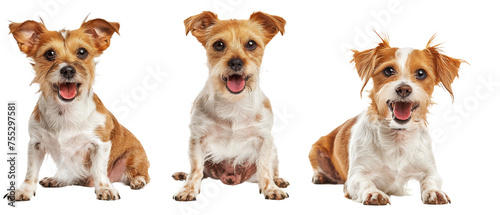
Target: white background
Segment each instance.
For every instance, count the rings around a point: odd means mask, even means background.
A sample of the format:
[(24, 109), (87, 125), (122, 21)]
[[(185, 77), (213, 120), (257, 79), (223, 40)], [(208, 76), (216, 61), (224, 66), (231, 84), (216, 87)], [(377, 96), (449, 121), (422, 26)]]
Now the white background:
[[(49, 30), (77, 29), (86, 16), (121, 22), (120, 36), (114, 36), (110, 47), (99, 60), (94, 90), (120, 122), (135, 134), (146, 149), (151, 165), (150, 171), (151, 183), (142, 190), (134, 191), (122, 184), (115, 184), (123, 199), (114, 202), (96, 201), (93, 188), (78, 187), (50, 188), (38, 187), (36, 196), (31, 201), (19, 203), (12, 210), (4, 199), (0, 207), (3, 214), (53, 213), (98, 214), (117, 212), (163, 214), (261, 214), (282, 213), (307, 214), (364, 213), (385, 214), (450, 213), (455, 212), (487, 214), (495, 214), (500, 188), (498, 180), (500, 143), (497, 137), (499, 133), (500, 77), (498, 66), (500, 43), (498, 4), (487, 1), (407, 1), (403, 0), (381, 1), (252, 1), (230, 0), (168, 1), (73, 1), (41, 0), (37, 1), (2, 1), (0, 8), (0, 113), (5, 121), (7, 101), (14, 100), (18, 105), (18, 172), (19, 182), (24, 180), (28, 134), (27, 122), (39, 95), (37, 85), (29, 85), (34, 75), (29, 60), (20, 52), (8, 30), (9, 21), (21, 22), (41, 16)], [(308, 158), (309, 149), (316, 140), (366, 108), (369, 101), (366, 96), (360, 98), (361, 83), (350, 61), (350, 48), (362, 50), (374, 47), (379, 41), (372, 29), (388, 33), (393, 47), (410, 47), (422, 49), (433, 34), (438, 33), (437, 42), (443, 42), (444, 52), (450, 56), (466, 60), (469, 64), (462, 65), (459, 79), (452, 85), (455, 95), (454, 103), (446, 90), (436, 87), (434, 95), (435, 102), (428, 119), (434, 142), (434, 150), (439, 172), (444, 180), (443, 189), (451, 198), (453, 204), (442, 206), (426, 206), (421, 203), (418, 184), (412, 181), (409, 185), (413, 192), (411, 196), (391, 197), (392, 205), (385, 207), (367, 207), (344, 198), (341, 185), (315, 185), (311, 183), (312, 171)], [(283, 201), (269, 201), (259, 194), (257, 185), (249, 183), (233, 186), (223, 185), (220, 181), (204, 180), (198, 202), (177, 203), (171, 198), (183, 184), (170, 178), (173, 172), (189, 170), (188, 156), (189, 114), (193, 100), (202, 88), (208, 75), (205, 50), (192, 35), (185, 36), (183, 20), (204, 10), (214, 11), (223, 19), (247, 19), (252, 12), (259, 10), (284, 17), (287, 22), (285, 36), (277, 35), (267, 46), (261, 73), (261, 87), (270, 99), (276, 116), (274, 132), (279, 154), (281, 175), (292, 184), (287, 190), (291, 197)], [(7, 188), (6, 137), (6, 122), (1, 122), (0, 188)], [(57, 168), (48, 157), (40, 172), (40, 177), (52, 176)]]

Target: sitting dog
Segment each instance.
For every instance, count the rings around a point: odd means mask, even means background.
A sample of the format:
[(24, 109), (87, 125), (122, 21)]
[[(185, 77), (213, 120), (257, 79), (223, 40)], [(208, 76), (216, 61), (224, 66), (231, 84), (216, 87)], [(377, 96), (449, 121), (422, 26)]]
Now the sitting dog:
[(353, 61), (360, 77), (364, 82), (361, 92), (369, 80), (373, 79), (373, 87), (369, 96), (372, 102), (368, 109), (357, 116), (348, 120), (329, 134), (320, 138), (312, 147), (309, 157), (314, 172), (313, 183), (319, 184), (332, 183), (344, 183), (344, 192), (346, 197), (368, 205), (383, 205), (390, 204), (389, 195), (405, 195), (405, 185), (409, 179), (415, 179), (419, 181), (421, 186), (421, 197), (424, 204), (444, 204), (451, 203), (450, 199), (441, 189), (441, 179), (437, 172), (432, 151), (431, 140), (427, 127), (426, 115), (432, 103), (431, 98), (435, 85), (441, 84), (453, 97), (451, 85), (458, 73), (459, 67), (462, 61), (442, 54), (438, 45), (432, 45), (434, 35), (423, 50), (408, 48), (394, 48), (389, 45), (388, 39), (381, 37), (382, 41), (376, 48), (360, 52), (354, 50)]
[(29, 200), (35, 195), (38, 179), (39, 170), (46, 154), (50, 154), (58, 168), (55, 176), (42, 179), (39, 183), (45, 187), (59, 187), (71, 185), (94, 186), (97, 199), (106, 200), (112, 200), (121, 199), (118, 192), (111, 183), (119, 181), (130, 185), (131, 189), (142, 189), (150, 180), (148, 173), (149, 162), (142, 146), (132, 133), (120, 124), (116, 119), (105, 107), (99, 98), (92, 90), (95, 74), (95, 58), (101, 55), (109, 46), (112, 35), (119, 30), (119, 24), (101, 19), (94, 19), (83, 23), (79, 29), (73, 30), (49, 31), (44, 24), (34, 21), (26, 21), (22, 23), (13, 23), (9, 25), (10, 31), (16, 40), (21, 51), (34, 61), (33, 66), (36, 74), (33, 83), (39, 84), (41, 94), (32, 114), (29, 123), (28, 168), (25, 181), (15, 192), (15, 201), (24, 201)]
[(270, 102), (259, 87), (259, 70), (263, 56), (265, 47), (278, 32), (284, 33), (285, 20), (281, 17), (259, 12), (253, 13), (248, 20), (219, 20), (216, 14), (209, 12), (202, 13), (188, 18), (184, 21), (187, 35), (190, 31), (206, 49), (208, 59), (209, 77), (203, 89), (196, 98), (193, 106), (190, 126), (191, 134), (189, 142), (189, 154), (191, 166), (190, 174), (179, 172), (172, 176), (179, 181), (187, 178), (184, 186), (173, 198), (178, 201), (188, 201), (195, 200), (200, 190), (201, 181), (205, 177), (210, 177), (221, 180), (224, 184), (235, 185), (246, 181), (257, 182), (266, 199), (274, 199), (279, 200), (287, 198), (288, 194), (281, 189), (287, 187), (290, 183), (279, 177), (277, 152), (271, 131), (273, 123), (273, 115)]

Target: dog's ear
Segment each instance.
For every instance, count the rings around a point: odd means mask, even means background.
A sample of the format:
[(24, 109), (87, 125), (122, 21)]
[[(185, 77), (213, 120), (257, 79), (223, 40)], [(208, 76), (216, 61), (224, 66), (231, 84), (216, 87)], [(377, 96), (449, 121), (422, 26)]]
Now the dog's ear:
[(362, 79), (363, 83), (360, 93), (362, 96), (363, 89), (367, 84), (374, 73), (377, 67), (378, 63), (377, 61), (379, 52), (384, 49), (391, 48), (389, 44), (389, 40), (386, 36), (382, 37), (377, 33), (377, 35), (381, 38), (382, 42), (379, 43), (378, 46), (372, 49), (361, 51), (353, 50), (353, 59), (350, 61), (355, 63), (355, 67), (357, 71), (360, 78)]
[(29, 57), (34, 56), (40, 41), (40, 35), (48, 31), (43, 23), (36, 22), (36, 21), (29, 20), (22, 23), (15, 23), (13, 22), (9, 24), (10, 32), (16, 40), (20, 50), (29, 56)]
[(119, 35), (120, 24), (115, 22), (109, 22), (103, 19), (94, 19), (86, 22), (84, 21), (80, 27), (84, 32), (90, 36), (93, 42), (93, 45), (100, 54), (110, 46), (110, 40), (113, 34), (116, 33)]
[(207, 38), (206, 30), (211, 26), (217, 23), (218, 19), (217, 15), (212, 12), (208, 11), (205, 11), (197, 15), (192, 16), (184, 20), (186, 36), (190, 31), (194, 37), (195, 36), (200, 43), (204, 46)]
[(278, 32), (280, 32), (282, 36), (285, 32), (284, 28), (286, 24), (286, 21), (282, 17), (268, 14), (267, 13), (259, 12), (255, 12), (250, 16), (249, 21), (254, 21), (260, 24), (263, 28), (265, 35), (266, 39), (265, 41), (266, 45)]
[(457, 59), (441, 54), (440, 44), (435, 45), (431, 45), (436, 35), (433, 35), (427, 44), (426, 49), (432, 56), (435, 65), (434, 69), (436, 76), (436, 85), (441, 84), (450, 94), (453, 100), (454, 97), (451, 85), (454, 80), (458, 75), (459, 68), (462, 62), (466, 62), (460, 59)]

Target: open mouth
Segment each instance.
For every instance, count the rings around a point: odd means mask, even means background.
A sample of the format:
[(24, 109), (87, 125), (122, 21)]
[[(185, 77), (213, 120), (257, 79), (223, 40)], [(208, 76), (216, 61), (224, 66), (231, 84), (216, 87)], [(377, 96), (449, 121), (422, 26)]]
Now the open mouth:
[(404, 124), (410, 121), (412, 112), (419, 107), (418, 103), (407, 102), (399, 101), (393, 101), (387, 100), (387, 104), (392, 113), (393, 120), (400, 124)]
[(230, 75), (227, 77), (223, 77), (223, 81), (226, 83), (226, 87), (228, 90), (230, 92), (234, 94), (238, 94), (244, 91), (246, 84), (246, 80), (247, 82), (250, 76), (243, 75), (239, 74), (232, 74), (234, 75)]
[(80, 83), (68, 82), (63, 82), (65, 83), (54, 84), (53, 86), (58, 92), (58, 97), (63, 101), (67, 102), (71, 102), (76, 96), (79, 88), (81, 84)]

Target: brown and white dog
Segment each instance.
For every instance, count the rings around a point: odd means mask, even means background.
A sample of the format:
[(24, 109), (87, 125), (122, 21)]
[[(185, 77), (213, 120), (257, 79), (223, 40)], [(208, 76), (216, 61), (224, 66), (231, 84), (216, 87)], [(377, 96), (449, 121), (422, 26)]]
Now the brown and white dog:
[(329, 134), (320, 138), (312, 147), (309, 158), (314, 171), (313, 182), (317, 184), (332, 183), (344, 183), (344, 192), (346, 197), (365, 204), (374, 205), (385, 205), (389, 202), (389, 195), (405, 195), (405, 186), (408, 180), (415, 179), (419, 181), (421, 186), (421, 197), (424, 204), (446, 204), (451, 201), (441, 189), (441, 179), (437, 172), (431, 145), (431, 140), (427, 127), (426, 115), (432, 103), (431, 98), (435, 85), (441, 84), (453, 97), (451, 84), (458, 75), (459, 65), (464, 61), (443, 55), (437, 45), (432, 45), (434, 35), (423, 50), (408, 48), (394, 48), (389, 45), (388, 39), (381, 37), (382, 41), (376, 48), (363, 51), (354, 51), (353, 61), (359, 75), (364, 82), (363, 89), (369, 80), (373, 79), (373, 87), (369, 96), (372, 102), (368, 109), (357, 116), (348, 120)]
[(109, 47), (111, 38), (114, 33), (118, 33), (119, 24), (101, 19), (95, 19), (83, 23), (79, 29), (73, 30), (49, 31), (44, 24), (34, 21), (26, 21), (22, 23), (13, 23), (9, 25), (10, 31), (16, 40), (21, 51), (34, 61), (33, 66), (36, 74), (33, 83), (39, 83), (41, 95), (30, 118), (29, 125), (28, 168), (25, 181), (15, 193), (15, 200), (20, 201), (30, 200), (35, 194), (40, 167), (46, 154), (50, 154), (58, 167), (55, 177), (47, 177), (41, 180), (40, 184), (45, 187), (60, 187), (70, 185), (95, 186), (95, 192), (99, 200), (115, 200), (120, 199), (118, 192), (111, 183), (119, 181), (129, 184), (132, 189), (142, 189), (150, 180), (148, 173), (149, 162), (142, 146), (132, 133), (120, 124), (116, 119), (105, 107), (99, 98), (92, 90), (95, 74), (95, 58), (99, 56)]
[(287, 187), (289, 183), (279, 177), (277, 151), (273, 141), (271, 130), (273, 123), (273, 115), (269, 99), (264, 94), (259, 86), (259, 71), (265, 47), (278, 32), (284, 33), (285, 20), (281, 17), (259, 12), (253, 13), (248, 20), (219, 20), (216, 14), (209, 12), (202, 13), (188, 18), (184, 21), (187, 35), (190, 31), (205, 48), (207, 53), (209, 72), (209, 77), (203, 89), (196, 98), (192, 111), (190, 127), (191, 133), (189, 144), (189, 153), (191, 168), (189, 175), (179, 172), (173, 175), (174, 179), (180, 180), (187, 179), (183, 187), (173, 198), (178, 201), (188, 201), (195, 200), (200, 190), (201, 181), (205, 177), (210, 177), (221, 180), (225, 184), (234, 185), (246, 181), (257, 182), (266, 199), (286, 199), (289, 195), (281, 189)]

